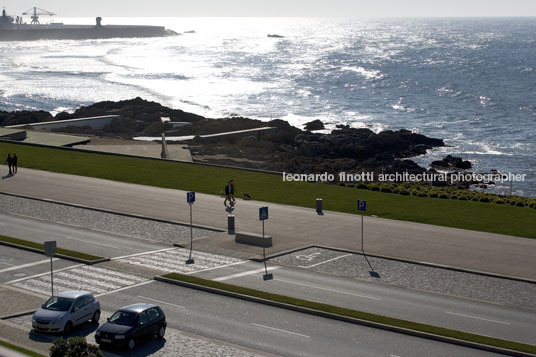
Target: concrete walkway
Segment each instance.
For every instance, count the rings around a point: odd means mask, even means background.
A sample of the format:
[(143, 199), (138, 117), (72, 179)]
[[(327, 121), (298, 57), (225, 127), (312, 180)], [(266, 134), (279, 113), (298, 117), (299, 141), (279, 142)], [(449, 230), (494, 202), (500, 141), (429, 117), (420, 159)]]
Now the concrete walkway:
[[(529, 279), (536, 279), (536, 240), (407, 222), (365, 217), (365, 249), (366, 253), (383, 255)], [(19, 168), (19, 173), (13, 177), (0, 181), (0, 192), (11, 193), (71, 203), (167, 220), (189, 222), (189, 207), (186, 201), (186, 192), (182, 191), (109, 181), (98, 179)], [(265, 251), (269, 254), (315, 244), (360, 251), (360, 218), (356, 215), (328, 212), (321, 216), (311, 209), (253, 201), (239, 200), (234, 212), (237, 230), (261, 233), (262, 227), (258, 217), (258, 208), (265, 205), (269, 206), (269, 219), (265, 224), (266, 234), (273, 236), (274, 246)], [(228, 214), (220, 197), (198, 193), (193, 208), (193, 223), (226, 229)], [(233, 237), (225, 233), (195, 242), (194, 248), (219, 253), (262, 254), (262, 248), (236, 244)], [(7, 172), (7, 167), (0, 165), (0, 171)]]

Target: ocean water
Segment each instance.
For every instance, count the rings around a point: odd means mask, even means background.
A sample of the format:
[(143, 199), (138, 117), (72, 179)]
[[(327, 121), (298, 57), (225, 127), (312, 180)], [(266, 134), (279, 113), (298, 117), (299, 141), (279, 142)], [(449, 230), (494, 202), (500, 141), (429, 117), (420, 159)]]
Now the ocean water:
[[(247, 18), (104, 18), (103, 24), (145, 24), (162, 25), (183, 34), (167, 38), (67, 41), (0, 42), (0, 110), (43, 109), (54, 113), (105, 100), (129, 99), (137, 96), (175, 108), (215, 118), (239, 115), (259, 119), (282, 118), (297, 126), (318, 118), (331, 128), (340, 123), (376, 130), (406, 128), (426, 135), (445, 139), (449, 146), (415, 159), (422, 166), (449, 153), (473, 161), (475, 171), (497, 170), (526, 175), (525, 182), (513, 182), (513, 193), (536, 197), (536, 18), (359, 19)], [(56, 19), (65, 23), (95, 23), (91, 18)], [(510, 187), (498, 187), (496, 192), (506, 192)], [(269, 38), (267, 34), (279, 34), (284, 38)]]

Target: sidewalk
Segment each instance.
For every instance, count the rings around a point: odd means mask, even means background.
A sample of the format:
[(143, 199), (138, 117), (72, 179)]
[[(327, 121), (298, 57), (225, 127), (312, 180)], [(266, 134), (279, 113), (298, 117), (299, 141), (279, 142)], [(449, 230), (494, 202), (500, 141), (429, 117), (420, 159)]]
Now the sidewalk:
[[(365, 252), (369, 253), (499, 274), (534, 280), (536, 268), (536, 240), (407, 222), (364, 217)], [(16, 176), (0, 181), (0, 192), (11, 193), (167, 220), (189, 222), (190, 214), (185, 191), (166, 189), (21, 168)], [(312, 245), (321, 245), (357, 251), (361, 249), (360, 228), (360, 219), (357, 215), (329, 212), (319, 215), (312, 209), (253, 201), (239, 200), (234, 211), (236, 231), (262, 233), (262, 226), (258, 218), (258, 209), (262, 206), (269, 206), (269, 218), (265, 223), (266, 234), (273, 236), (273, 247), (266, 250), (266, 255)], [(193, 211), (193, 223), (227, 230), (227, 214), (221, 197), (197, 193)], [(262, 253), (261, 248), (234, 243), (233, 237), (223, 234), (196, 241), (195, 249), (222, 252), (229, 251), (255, 255)], [(0, 171), (8, 169), (0, 165)]]
[[(0, 301), (3, 301), (0, 305), (0, 316), (6, 316), (26, 311), (37, 310), (46, 299), (48, 297), (42, 295), (23, 290), (4, 284), (0, 284)], [(48, 355), (48, 345), (36, 340), (29, 339), (28, 331), (16, 325), (4, 320), (0, 320), (0, 330), (2, 331), (1, 338), (10, 343), (36, 351), (44, 355)], [(9, 349), (5, 349), (0, 346), (0, 356), (18, 357), (24, 355)]]

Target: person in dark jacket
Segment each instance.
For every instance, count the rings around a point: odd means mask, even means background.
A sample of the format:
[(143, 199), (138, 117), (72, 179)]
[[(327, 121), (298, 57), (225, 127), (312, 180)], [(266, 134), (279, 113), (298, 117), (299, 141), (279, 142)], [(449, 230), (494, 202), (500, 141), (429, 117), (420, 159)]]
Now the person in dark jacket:
[(231, 179), (229, 182), (230, 188), (230, 198), (231, 198), (233, 205), (235, 201), (235, 196), (234, 198), (235, 193), (235, 189), (234, 180)]
[(224, 205), (227, 206), (227, 201), (229, 201), (232, 205), (231, 194), (231, 187), (230, 182), (227, 182), (227, 183), (224, 190), (225, 199), (224, 201)]
[(7, 160), (6, 158), (6, 163), (8, 166), (9, 170), (9, 174), (8, 174), (9, 176), (12, 175), (12, 170), (13, 160), (9, 153), (8, 152)]
[(13, 174), (15, 174), (17, 173), (18, 163), (18, 158), (16, 154), (17, 153), (14, 153), (12, 159), (12, 168)]

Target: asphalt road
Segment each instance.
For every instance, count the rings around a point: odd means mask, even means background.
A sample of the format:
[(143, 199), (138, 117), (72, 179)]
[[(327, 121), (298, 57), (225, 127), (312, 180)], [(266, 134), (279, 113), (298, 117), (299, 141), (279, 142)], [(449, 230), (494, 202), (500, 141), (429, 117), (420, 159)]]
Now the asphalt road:
[[(402, 258), (532, 279), (536, 270), (536, 240), (414, 223), (366, 217), (365, 222), (366, 246), (369, 253), (398, 257)], [(67, 202), (157, 218), (185, 222), (189, 222), (189, 210), (185, 191), (158, 188), (21, 168), (16, 176), (0, 181), (0, 191)], [(293, 248), (316, 244), (356, 250), (360, 249), (357, 233), (360, 221), (357, 216), (326, 211), (323, 216), (318, 216), (314, 210), (254, 201), (240, 201), (234, 212), (237, 230), (260, 232), (261, 226), (258, 220), (258, 208), (265, 205), (270, 206), (270, 217), (266, 224), (266, 233), (273, 236), (274, 246), (266, 251), (269, 254)], [(219, 196), (197, 194), (194, 210), (194, 223), (227, 229), (227, 213)], [(206, 250), (223, 249), (258, 254), (258, 250), (251, 247), (237, 244), (231, 239), (213, 237), (205, 240), (199, 247)], [(329, 202), (324, 203), (329, 208)]]
[[(491, 356), (496, 354), (360, 326), (262, 305), (157, 282), (98, 297), (103, 311), (103, 319), (118, 308), (129, 304), (143, 302), (157, 304), (164, 310), (168, 323), (168, 329), (165, 341), (140, 344), (134, 353), (113, 350), (104, 352), (106, 356), (120, 355), (141, 356), (149, 354), (162, 355), (175, 355), (182, 346), (172, 349), (167, 345), (174, 343), (172, 334), (179, 332), (194, 336), (201, 336), (221, 346), (230, 346), (248, 351), (252, 355), (309, 356), (387, 356), (391, 357), (418, 356)], [(30, 340), (51, 343), (52, 337), (30, 331), (30, 316), (11, 319), (10, 322), (21, 325), (28, 333)], [(86, 337), (89, 342), (94, 342), (95, 324), (87, 324), (74, 330), (73, 335)], [(187, 353), (191, 355), (211, 355), (215, 346), (210, 346), (203, 354), (196, 351)], [(219, 355), (237, 355), (227, 352)]]
[[(153, 275), (169, 271), (179, 271), (221, 281), (267, 291), (359, 310), (456, 329), (529, 343), (536, 341), (536, 332), (530, 327), (536, 325), (536, 310), (508, 307), (502, 305), (409, 289), (357, 279), (348, 279), (306, 270), (275, 265), (269, 262), (269, 269), (274, 275), (274, 281), (262, 281), (263, 264), (217, 256), (210, 256), (210, 264), (204, 261), (206, 253), (194, 251), (192, 256), (197, 260), (195, 265), (184, 265), (188, 249), (162, 248), (161, 244), (128, 239), (127, 237), (86, 230), (27, 218), (2, 215), (5, 223), (2, 228), (2, 233), (7, 228), (12, 229), (7, 233), (25, 236), (35, 241), (50, 240), (59, 235), (58, 230), (64, 235), (76, 238), (80, 248), (88, 249), (91, 254), (103, 253), (103, 249), (108, 249), (118, 262), (129, 263), (121, 268), (124, 275), (120, 276), (120, 283), (107, 265), (99, 265), (93, 268), (61, 260), (54, 261), (56, 291), (79, 287), (96, 292), (109, 294), (136, 284), (145, 284)], [(39, 254), (3, 247), (0, 256), (0, 282), (42, 293), (48, 292), (49, 274), (49, 259)], [(173, 265), (165, 266), (163, 253), (168, 255)], [(123, 250), (114, 252), (106, 246), (124, 246)], [(149, 270), (148, 274), (139, 274), (142, 268)], [(31, 236), (35, 232), (34, 223), (38, 223), (36, 236)], [(183, 254), (180, 260), (177, 255), (169, 255), (176, 252)], [(68, 239), (62, 242), (69, 243), (73, 241)], [(134, 246), (129, 246), (129, 242), (135, 242)]]
[(396, 287), (389, 285), (353, 279), (347, 279), (320, 273), (315, 273), (305, 270), (279, 266), (268, 263), (269, 273), (273, 274), (274, 280), (264, 281), (262, 277), (265, 273), (263, 264), (248, 262), (243, 264), (235, 265), (196, 274), (197, 276), (270, 292), (388, 316), (480, 334), (527, 343), (536, 342), (536, 331), (531, 327), (536, 325), (536, 310), (517, 308), (474, 300), (410, 289)]
[[(268, 353), (287, 355), (357, 355), (414, 356), (487, 355), (483, 352), (329, 320), (208, 294), (151, 281), (152, 274), (159, 272), (178, 271), (245, 286), (371, 312), (534, 344), (536, 337), (532, 327), (536, 325), (535, 309), (521, 309), (392, 286), (362, 280), (341, 278), (301, 269), (269, 265), (276, 279), (266, 282), (262, 280), (263, 264), (196, 251), (192, 252), (197, 264), (188, 267), (184, 263), (189, 250), (172, 248), (167, 244), (154, 240), (68, 225), (12, 214), (0, 213), (0, 234), (18, 237), (38, 242), (56, 239), (61, 247), (114, 258), (113, 263), (89, 267), (62, 260), (54, 260), (55, 280), (58, 289), (83, 288), (98, 293), (105, 309), (110, 312), (129, 303), (141, 301), (154, 302), (166, 307), (171, 328)], [(50, 260), (41, 255), (2, 246), (0, 253), (0, 282), (46, 295), (48, 291)], [(305, 268), (316, 265), (318, 256), (314, 253), (301, 258), (309, 261), (303, 263)], [(153, 349), (164, 351), (163, 346), (151, 345)], [(210, 237), (197, 240), (196, 245), (201, 241), (214, 239)], [(459, 280), (459, 284), (472, 283)]]
[(156, 282), (105, 296), (99, 299), (106, 309), (140, 301), (160, 304), (166, 313), (170, 327), (265, 352), (286, 356), (431, 356), (476, 356), (493, 355), (484, 352), (360, 326), (331, 320), (211, 294), (161, 283)]
[(40, 243), (50, 240), (55, 240), (58, 247), (103, 257), (115, 257), (129, 255), (158, 249), (169, 248), (170, 244), (164, 244), (159, 242), (151, 241), (150, 236), (146, 239), (142, 239), (130, 236), (107, 232), (94, 230), (89, 230), (84, 228), (41, 220), (28, 217), (10, 214), (0, 213), (0, 234)]

